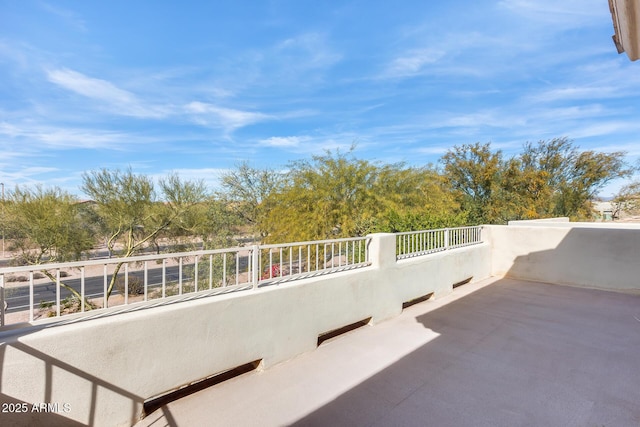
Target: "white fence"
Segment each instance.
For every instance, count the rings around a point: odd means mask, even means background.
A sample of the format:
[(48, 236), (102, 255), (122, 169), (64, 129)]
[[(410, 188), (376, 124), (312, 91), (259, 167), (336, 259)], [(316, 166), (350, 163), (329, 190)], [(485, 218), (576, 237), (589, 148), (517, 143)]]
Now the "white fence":
[(168, 299), (176, 301), (248, 289), (289, 280), (368, 266), (368, 246), (370, 237), (353, 238), (220, 249), (73, 262), (0, 268), (0, 326), (26, 321), (33, 322), (53, 317), (57, 318), (70, 314), (90, 312), (93, 316), (104, 309), (157, 300), (158, 303), (166, 303)]
[(397, 259), (403, 259), (423, 255), (455, 248), (477, 244), (482, 242), (482, 226), (472, 226), (470, 227), (465, 227), (418, 231), (397, 233), (396, 248)]
[[(202, 297), (243, 290), (309, 277), (369, 266), (371, 262), (369, 253), (370, 237), (351, 238), (227, 248), (218, 250), (208, 250), (62, 263), (0, 268), (0, 326), (23, 322), (38, 322), (84, 312), (97, 317), (106, 310), (116, 307), (128, 310)], [(481, 227), (456, 228), (403, 233), (397, 233), (396, 259), (412, 257), (482, 242)]]

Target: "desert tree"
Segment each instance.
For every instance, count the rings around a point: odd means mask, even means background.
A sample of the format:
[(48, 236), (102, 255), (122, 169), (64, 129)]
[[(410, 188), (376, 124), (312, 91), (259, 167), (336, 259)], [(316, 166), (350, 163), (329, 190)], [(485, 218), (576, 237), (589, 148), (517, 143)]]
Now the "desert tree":
[[(57, 279), (46, 267), (47, 263), (65, 262), (79, 259), (84, 252), (90, 250), (94, 243), (90, 228), (82, 214), (81, 205), (75, 197), (57, 187), (47, 188), (39, 185), (34, 187), (18, 187), (8, 193), (4, 208), (4, 217), (6, 230), (12, 237), (12, 249), (16, 253), (13, 262), (20, 265), (34, 265), (43, 266), (40, 271), (53, 281)], [(61, 281), (61, 286), (65, 288), (80, 302), (81, 294), (72, 287)], [(94, 306), (87, 301), (89, 308)]]
[[(124, 171), (104, 169), (88, 172), (83, 175), (82, 191), (92, 199), (102, 228), (107, 237), (107, 246), (110, 252), (120, 257), (128, 257), (136, 254), (160, 236), (184, 225), (184, 221), (207, 197), (205, 185), (202, 181), (183, 181), (176, 173), (159, 180), (158, 191), (153, 180), (147, 176), (134, 174), (130, 168)], [(111, 295), (119, 271), (123, 264), (118, 262), (107, 289), (107, 299)], [(117, 242), (123, 246), (119, 252), (116, 247)]]
[(513, 219), (529, 219), (554, 216), (568, 216), (575, 219), (582, 219), (591, 217), (591, 201), (603, 187), (613, 179), (629, 176), (632, 170), (627, 166), (624, 152), (603, 153), (590, 150), (582, 151), (565, 137), (525, 144), (522, 152), (506, 160), (500, 150), (492, 150), (490, 144), (467, 144), (453, 147), (441, 159), (446, 179), (464, 210), (468, 212), (472, 221), (478, 223), (503, 223)]
[[(269, 234), (269, 224), (267, 220), (268, 213), (271, 209), (272, 195), (280, 189), (283, 183), (283, 174), (276, 170), (268, 168), (261, 169), (252, 166), (246, 161), (240, 163), (233, 169), (223, 174), (221, 178), (222, 191), (218, 195), (218, 199), (226, 205), (225, 211), (228, 209), (236, 215), (240, 222), (248, 225), (253, 233), (262, 239)], [(217, 214), (226, 213), (218, 209), (222, 206), (210, 205)]]

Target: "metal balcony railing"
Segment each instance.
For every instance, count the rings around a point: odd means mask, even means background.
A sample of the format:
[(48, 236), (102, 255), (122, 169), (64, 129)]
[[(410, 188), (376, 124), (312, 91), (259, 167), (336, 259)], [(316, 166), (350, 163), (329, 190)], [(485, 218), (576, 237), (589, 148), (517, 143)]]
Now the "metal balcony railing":
[[(180, 301), (234, 291), (250, 289), (286, 281), (362, 267), (370, 265), (368, 251), (369, 237), (353, 238), (254, 246), (118, 258), (0, 268), (0, 326), (26, 321), (32, 322), (50, 317), (59, 318), (69, 314), (90, 312), (97, 315), (107, 308), (121, 306), (125, 309), (133, 303), (155, 301), (160, 305), (169, 301)], [(20, 319), (7, 322), (8, 316)]]
[(341, 271), (370, 265), (368, 248), (370, 240), (369, 236), (368, 237), (349, 238), (281, 244), (263, 245), (259, 246), (259, 257), (258, 261), (261, 268), (262, 274), (259, 280), (263, 282), (275, 282)]
[[(27, 321), (32, 322), (52, 317), (58, 318), (77, 313), (100, 316), (106, 309), (121, 306), (126, 311), (174, 302), (242, 290), (247, 290), (288, 281), (364, 267), (371, 266), (370, 247), (371, 237), (362, 237), (253, 246), (118, 258), (0, 268), (0, 326)], [(481, 226), (396, 233), (396, 259), (409, 258), (482, 242)]]
[(396, 259), (403, 259), (430, 254), (436, 252), (477, 244), (482, 242), (482, 226), (471, 226), (467, 227), (451, 228), (431, 230), (406, 232), (396, 233)]

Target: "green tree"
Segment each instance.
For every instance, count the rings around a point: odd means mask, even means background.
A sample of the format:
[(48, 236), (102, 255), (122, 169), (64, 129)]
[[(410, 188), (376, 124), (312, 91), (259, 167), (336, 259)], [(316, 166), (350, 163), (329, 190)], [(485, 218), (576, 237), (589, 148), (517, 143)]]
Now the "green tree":
[(454, 147), (441, 158), (446, 178), (464, 211), (468, 212), (470, 220), (476, 223), (503, 223), (513, 219), (528, 219), (555, 216), (568, 216), (574, 219), (583, 219), (591, 217), (591, 201), (611, 179), (628, 176), (631, 172), (625, 161), (625, 152), (603, 153), (592, 151), (581, 151), (568, 138), (555, 138), (551, 140), (525, 144), (521, 154), (505, 161), (500, 150), (493, 151), (489, 144), (470, 144)]
[[(169, 233), (184, 228), (185, 220), (198, 204), (202, 203), (206, 198), (206, 190), (202, 181), (194, 182), (181, 180), (175, 173), (160, 180), (158, 193), (152, 180), (146, 176), (134, 174), (131, 169), (124, 171), (104, 169), (83, 174), (82, 190), (95, 202), (96, 214), (100, 220), (100, 225), (107, 236), (107, 247), (111, 253), (116, 253), (116, 243), (121, 243), (122, 249), (117, 252), (119, 257), (128, 257), (133, 255), (164, 233)], [(123, 264), (119, 262), (116, 266), (107, 290), (107, 299), (111, 295), (119, 271)]]
[(269, 235), (269, 224), (267, 220), (267, 215), (271, 207), (271, 196), (280, 189), (283, 183), (283, 177), (281, 173), (272, 169), (260, 169), (252, 167), (248, 162), (242, 162), (234, 169), (222, 175), (221, 182), (223, 190), (219, 196), (226, 204), (229, 209), (234, 212), (241, 222), (249, 225), (253, 233), (257, 234), (261, 239)]
[(537, 144), (527, 143), (521, 156), (520, 156), (527, 179), (541, 183), (538, 193), (528, 193), (529, 199), (536, 198), (535, 202), (540, 216), (568, 216), (575, 219), (586, 219), (592, 217), (592, 210), (591, 201), (603, 187), (613, 179), (627, 177), (631, 174), (632, 170), (626, 162), (624, 152), (603, 153), (590, 150), (582, 151), (567, 137), (539, 141)]
[(484, 223), (503, 222), (501, 215), (504, 203), (504, 197), (499, 197), (503, 192), (501, 187), (506, 167), (500, 150), (493, 152), (489, 143), (484, 144), (477, 143), (455, 146), (444, 155), (441, 159), (444, 169), (444, 174), (448, 184), (454, 192), (458, 201), (472, 223)]
[(401, 163), (393, 164), (380, 164), (356, 158), (352, 149), (345, 153), (337, 151), (314, 156), (310, 159), (291, 162), (281, 190), (272, 195), (268, 219), (271, 232), (268, 240), (277, 241), (310, 240), (364, 235), (376, 231), (403, 231), (431, 221), (440, 221), (453, 218), (458, 210), (454, 202), (446, 197), (440, 178), (431, 168), (410, 168)]
[(636, 215), (640, 214), (640, 181), (635, 181), (622, 187), (614, 197), (611, 202), (613, 211), (613, 219), (619, 218), (621, 213), (623, 212), (630, 215)]
[[(83, 252), (92, 248), (94, 241), (89, 228), (81, 215), (81, 206), (75, 197), (57, 187), (51, 188), (37, 186), (33, 188), (23, 187), (16, 187), (14, 191), (9, 192), (5, 204), (5, 225), (8, 233), (12, 235), (12, 250), (18, 251), (13, 262), (22, 265), (40, 265), (46, 263), (65, 262), (79, 259)], [(77, 300), (81, 301), (81, 295), (76, 290), (62, 282), (61, 286), (69, 290)], [(41, 272), (54, 282), (57, 278), (43, 265)], [(89, 302), (88, 306), (93, 307)]]
[(401, 164), (397, 164), (385, 167), (392, 173), (387, 174), (389, 186), (380, 190), (385, 196), (382, 205), (384, 209), (379, 215), (374, 228), (369, 231), (384, 232), (399, 232), (458, 226), (466, 224), (468, 220), (466, 214), (461, 211), (460, 207), (447, 187), (443, 176), (430, 166), (419, 168), (408, 168)]

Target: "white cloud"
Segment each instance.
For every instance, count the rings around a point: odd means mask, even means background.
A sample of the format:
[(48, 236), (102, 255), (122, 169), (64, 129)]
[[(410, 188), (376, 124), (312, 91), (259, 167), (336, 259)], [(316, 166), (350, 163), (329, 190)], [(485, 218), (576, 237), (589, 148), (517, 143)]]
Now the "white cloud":
[(304, 68), (325, 68), (333, 65), (342, 59), (342, 55), (329, 48), (325, 36), (320, 33), (305, 33), (285, 40), (276, 45), (275, 50), (275, 54), (287, 57), (295, 57), (296, 61), (287, 61), (287, 67)]
[(574, 100), (597, 99), (623, 97), (627, 95), (626, 93), (622, 93), (617, 87), (607, 85), (607, 86), (590, 87), (586, 86), (578, 86), (559, 88), (541, 92), (530, 97), (531, 100), (545, 102), (561, 100)]
[(123, 144), (131, 141), (130, 135), (120, 132), (106, 131), (102, 130), (74, 128), (64, 128), (51, 126), (33, 125), (16, 125), (5, 122), (0, 122), (0, 134), (10, 138), (25, 142), (32, 146), (37, 142), (43, 148), (56, 148), (61, 149), (84, 148), (109, 148), (113, 149)]
[(309, 141), (312, 138), (305, 136), (290, 136), (288, 137), (272, 137), (265, 139), (261, 140), (260, 143), (262, 145), (274, 147), (295, 147), (299, 146), (301, 142)]
[(44, 10), (61, 19), (70, 26), (75, 29), (81, 32), (87, 32), (87, 28), (86, 23), (78, 14), (70, 10), (61, 8), (61, 7), (42, 2), (40, 4)]
[(162, 118), (167, 116), (171, 112), (166, 107), (146, 105), (130, 92), (119, 88), (110, 82), (100, 79), (90, 77), (78, 72), (64, 68), (60, 69), (48, 70), (46, 72), (49, 81), (68, 90), (78, 94), (105, 103), (112, 113), (128, 116), (148, 118)]
[(184, 107), (186, 112), (194, 114), (194, 121), (199, 124), (206, 126), (219, 127), (223, 128), (227, 131), (231, 131), (243, 127), (259, 122), (271, 119), (272, 117), (263, 113), (244, 111), (233, 109), (220, 107), (212, 104), (194, 101), (188, 104)]
[(640, 124), (633, 124), (629, 122), (621, 121), (604, 121), (599, 123), (595, 123), (591, 125), (583, 126), (573, 130), (571, 134), (571, 138), (587, 138), (596, 136), (611, 135), (630, 132), (636, 132), (640, 131)]
[(405, 54), (392, 60), (383, 73), (383, 77), (393, 78), (414, 76), (424, 71), (425, 66), (436, 63), (445, 56), (445, 52), (443, 51), (431, 49), (422, 49), (405, 52)]
[(562, 24), (565, 26), (571, 26), (582, 25), (586, 22), (592, 21), (596, 22), (601, 16), (606, 3), (599, 0), (565, 0), (561, 1), (553, 0), (503, 0), (498, 2), (498, 6), (506, 9), (523, 16), (529, 19), (551, 24)]

